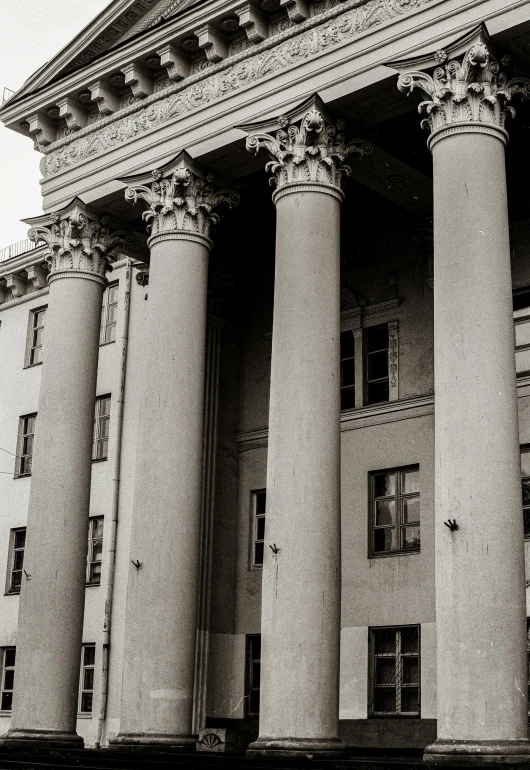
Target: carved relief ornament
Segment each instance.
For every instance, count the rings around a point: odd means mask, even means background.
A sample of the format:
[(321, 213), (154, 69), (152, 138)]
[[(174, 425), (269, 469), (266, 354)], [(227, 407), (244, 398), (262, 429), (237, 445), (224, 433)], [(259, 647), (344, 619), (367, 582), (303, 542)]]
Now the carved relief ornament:
[(105, 284), (105, 274), (114, 258), (113, 248), (133, 243), (133, 234), (122, 231), (111, 231), (108, 225), (108, 218), (95, 215), (77, 198), (61, 211), (24, 220), (28, 224), (32, 225), (27, 237), (35, 243), (44, 242), (48, 248), (43, 255), (49, 266), (48, 282), (59, 277), (85, 277)]
[(140, 198), (149, 205), (141, 217), (148, 223), (147, 228), (151, 235), (150, 242), (156, 236), (165, 234), (175, 236), (193, 235), (210, 240), (215, 226), (221, 218), (217, 210), (224, 205), (233, 208), (239, 204), (240, 196), (235, 190), (214, 185), (214, 175), (204, 171), (194, 163), (185, 150), (163, 168), (154, 170), (147, 175), (125, 178), (120, 180), (128, 184), (125, 194), (126, 200), (137, 203)]
[(344, 178), (351, 174), (351, 168), (344, 162), (348, 156), (355, 153), (361, 156), (372, 152), (372, 146), (361, 138), (347, 141), (344, 133), (345, 123), (342, 119), (332, 123), (325, 115), (323, 102), (315, 95), (284, 117), (282, 116), (271, 123), (257, 123), (238, 127), (250, 134), (246, 141), (247, 150), (258, 154), (263, 148), (271, 159), (265, 166), (266, 171), (273, 174), (269, 182), (276, 187), (275, 196), (288, 185), (297, 185), (305, 183), (324, 185), (335, 188), (342, 198), (341, 190)]
[[(491, 45), (485, 27), (481, 26), (474, 33), (475, 41), (457, 58), (450, 60), (450, 50), (439, 49), (434, 55), (440, 66), (436, 67), (432, 75), (420, 70), (404, 71), (399, 77), (397, 86), (400, 91), (409, 95), (417, 88), (429, 98), (419, 104), (418, 111), (426, 115), (420, 125), (432, 132), (428, 143), (432, 146), (433, 138), (441, 129), (469, 124), (484, 124), (484, 130), (488, 130), (487, 126), (506, 142), (508, 137), (504, 129), (506, 116), (515, 117), (515, 109), (508, 104), (516, 95), (527, 99), (530, 95), (530, 79), (519, 77), (508, 80), (505, 73), (500, 71), (500, 64), (492, 58)], [(388, 65), (399, 69), (405, 62)]]

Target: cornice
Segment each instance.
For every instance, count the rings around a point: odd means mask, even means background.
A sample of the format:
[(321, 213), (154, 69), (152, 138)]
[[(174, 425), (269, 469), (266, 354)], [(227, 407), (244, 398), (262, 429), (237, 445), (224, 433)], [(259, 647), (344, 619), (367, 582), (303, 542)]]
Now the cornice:
[(41, 165), (43, 176), (47, 177), (113, 147), (118, 146), (156, 127), (209, 105), (275, 74), (304, 62), (309, 58), (341, 46), (373, 27), (396, 21), (437, 0), (368, 0), (360, 6), (358, 0), (347, 1), (269, 38), (151, 95), (140, 101), (49, 145)]

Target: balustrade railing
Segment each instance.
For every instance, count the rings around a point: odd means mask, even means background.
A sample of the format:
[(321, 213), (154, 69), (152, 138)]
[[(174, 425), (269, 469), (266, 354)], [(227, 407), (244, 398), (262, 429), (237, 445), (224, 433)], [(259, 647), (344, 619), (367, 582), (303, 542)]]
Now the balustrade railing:
[(28, 239), (25, 239), (4, 248), (0, 249), (0, 263), (9, 259), (20, 255), (39, 247), (41, 244), (36, 244)]

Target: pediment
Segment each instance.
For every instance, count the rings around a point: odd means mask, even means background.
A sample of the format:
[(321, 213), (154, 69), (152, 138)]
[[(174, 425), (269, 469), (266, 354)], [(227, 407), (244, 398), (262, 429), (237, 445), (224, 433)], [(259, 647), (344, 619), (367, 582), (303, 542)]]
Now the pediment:
[(15, 101), (78, 69), (82, 69), (100, 56), (140, 33), (176, 15), (200, 0), (114, 0), (95, 18), (67, 45), (53, 58), (26, 80), (24, 84), (9, 101)]

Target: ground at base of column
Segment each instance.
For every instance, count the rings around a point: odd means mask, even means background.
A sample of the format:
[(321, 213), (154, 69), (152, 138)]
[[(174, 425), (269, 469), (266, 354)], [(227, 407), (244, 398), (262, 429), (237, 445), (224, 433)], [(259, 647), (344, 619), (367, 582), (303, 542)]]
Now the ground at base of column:
[(462, 741), (446, 739), (439, 739), (425, 749), (423, 760), (427, 765), (462, 766), (487, 766), (491, 765), (530, 766), (530, 740), (524, 739), (505, 741), (486, 740), (482, 741)]
[(75, 733), (46, 730), (31, 730), (14, 729), (0, 735), (0, 747), (4, 748), (33, 749), (43, 748), (50, 749), (84, 749), (84, 742), (83, 738)]
[(250, 758), (255, 757), (285, 757), (302, 758), (337, 759), (345, 755), (346, 748), (339, 739), (313, 739), (287, 738), (275, 739), (259, 738), (255, 742), (251, 743), (247, 749), (245, 756)]
[(109, 740), (109, 750), (115, 750), (137, 752), (143, 751), (150, 752), (173, 752), (177, 753), (182, 752), (188, 753), (195, 752), (196, 746), (197, 736), (186, 736), (175, 734), (140, 734), (142, 733), (129, 734), (123, 733)]

